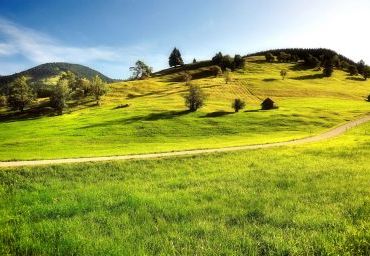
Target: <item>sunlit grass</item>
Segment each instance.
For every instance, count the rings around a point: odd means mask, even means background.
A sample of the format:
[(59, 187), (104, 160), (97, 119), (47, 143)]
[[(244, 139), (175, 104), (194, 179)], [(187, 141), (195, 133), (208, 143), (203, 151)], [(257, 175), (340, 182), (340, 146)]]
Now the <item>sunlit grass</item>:
[[(4, 121), (0, 123), (0, 147), (5, 150), (0, 150), (0, 160), (25, 159), (42, 159), (67, 157), (116, 155), (231, 146), (283, 141), (312, 135), (368, 112), (370, 105), (364, 99), (370, 91), (370, 82), (349, 80), (344, 72), (338, 70), (332, 78), (316, 79), (311, 77), (321, 72), (310, 70), (295, 70), (294, 64), (277, 64), (255, 63), (255, 59), (248, 61), (246, 71), (232, 73), (232, 82), (226, 85), (223, 78), (205, 78), (192, 81), (204, 88), (208, 96), (206, 106), (197, 113), (186, 113), (182, 96), (187, 90), (186, 84), (178, 82), (171, 82), (171, 76), (154, 78), (147, 80), (111, 84), (109, 94), (104, 98), (102, 107), (83, 105), (62, 116), (44, 117), (32, 119)], [(267, 97), (272, 97), (280, 107), (277, 111), (259, 111), (261, 100)], [(247, 102), (246, 112), (232, 113), (231, 103), (234, 98), (241, 98)], [(289, 69), (287, 79), (283, 81), (280, 76), (280, 69)], [(118, 104), (130, 104), (129, 108), (115, 109)]]
[(340, 137), (324, 142), (302, 146), (156, 160), (54, 166), (38, 168), (20, 168), (0, 171), (0, 254), (35, 255), (184, 255), (369, 255), (370, 246), (370, 192), (369, 187), (370, 123), (359, 127)]

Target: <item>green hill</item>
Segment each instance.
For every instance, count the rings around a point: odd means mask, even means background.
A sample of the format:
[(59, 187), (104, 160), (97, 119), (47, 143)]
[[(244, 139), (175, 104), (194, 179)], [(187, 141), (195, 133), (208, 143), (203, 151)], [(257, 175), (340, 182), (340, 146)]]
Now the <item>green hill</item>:
[(39, 81), (52, 79), (59, 76), (64, 72), (69, 71), (73, 72), (76, 76), (81, 77), (89, 78), (90, 79), (98, 74), (105, 82), (113, 82), (114, 80), (110, 78), (95, 70), (85, 66), (77, 64), (73, 64), (60, 62), (54, 63), (48, 63), (37, 66), (27, 70), (12, 75), (6, 76), (0, 76), (0, 88), (11, 82), (18, 77), (22, 76), (26, 76), (30, 78), (34, 83)]
[[(56, 116), (52, 113), (37, 116), (30, 114), (14, 114), (11, 118), (13, 122), (7, 122), (6, 109), (0, 109), (1, 119), (6, 122), (0, 123), (0, 146), (8, 149), (0, 153), (0, 160), (19, 159), (37, 159), (63, 157), (99, 156), (170, 151), (175, 150), (208, 148), (274, 142), (300, 138), (316, 134), (348, 120), (354, 119), (360, 115), (369, 112), (369, 103), (364, 100), (370, 92), (369, 88), (370, 81), (364, 81), (359, 77), (353, 77), (341, 70), (336, 70), (331, 78), (321, 78), (322, 71), (297, 68), (297, 63), (267, 63), (263, 57), (248, 57), (245, 69), (231, 72), (231, 80), (227, 85), (223, 77), (205, 76), (197, 76), (205, 73), (212, 67), (205, 67), (188, 71), (193, 77), (192, 83), (201, 87), (207, 95), (205, 107), (194, 113), (187, 112), (184, 103), (183, 95), (187, 93), (189, 87), (179, 79), (181, 72), (158, 76), (144, 80), (109, 83), (109, 93), (102, 98), (102, 106), (96, 106), (93, 98), (78, 103), (71, 101), (64, 115)], [(260, 103), (268, 96), (279, 104), (279, 109), (271, 111), (260, 111)], [(230, 104), (236, 98), (243, 99), (247, 105), (246, 110), (235, 114)], [(287, 77), (283, 81), (279, 72), (284, 69), (288, 71)], [(33, 109), (47, 102), (41, 99)], [(116, 108), (127, 104), (127, 108)]]

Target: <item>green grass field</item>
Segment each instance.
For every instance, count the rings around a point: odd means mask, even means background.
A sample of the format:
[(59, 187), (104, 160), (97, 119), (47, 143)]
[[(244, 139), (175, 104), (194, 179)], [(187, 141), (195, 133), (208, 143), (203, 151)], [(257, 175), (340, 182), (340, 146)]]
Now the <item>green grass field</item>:
[[(205, 78), (194, 80), (193, 83), (201, 86), (209, 96), (204, 108), (194, 114), (186, 112), (182, 96), (187, 90), (187, 86), (180, 82), (173, 82), (174, 76), (155, 77), (148, 80), (110, 84), (110, 93), (104, 97), (102, 107), (94, 106), (92, 102), (73, 107), (63, 116), (49, 116), (2, 120), (0, 124), (0, 148), (5, 149), (0, 151), (0, 160), (48, 159), (53, 158), (100, 156), (146, 153), (190, 149), (210, 148), (274, 142), (306, 137), (320, 132), (369, 112), (370, 106), (364, 99), (370, 92), (370, 82), (361, 81), (348, 77), (341, 71), (336, 71), (332, 78), (319, 78), (321, 71), (301, 70), (292, 64), (265, 64), (259, 57), (249, 59), (246, 69), (242, 72), (233, 72), (231, 84), (225, 84), (223, 78)], [(267, 97), (272, 97), (280, 107), (277, 111), (259, 111), (261, 101)], [(240, 113), (232, 114), (231, 103), (234, 98), (243, 98), (247, 103), (247, 109)], [(287, 79), (282, 81), (279, 74), (281, 69), (289, 69)], [(116, 109), (117, 105), (127, 103), (131, 105), (127, 108)]]
[(370, 124), (365, 124), (340, 137), (324, 142), (297, 147), (289, 147), (233, 153), (155, 160), (119, 162), (10, 169), (0, 170), (0, 255), (370, 255), (370, 171)]

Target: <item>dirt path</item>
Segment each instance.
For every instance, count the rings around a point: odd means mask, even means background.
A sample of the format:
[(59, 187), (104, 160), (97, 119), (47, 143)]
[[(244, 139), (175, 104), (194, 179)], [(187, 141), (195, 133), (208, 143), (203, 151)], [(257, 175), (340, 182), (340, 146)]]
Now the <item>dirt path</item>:
[(361, 118), (347, 123), (330, 130), (324, 133), (314, 136), (290, 141), (265, 144), (250, 145), (246, 146), (230, 147), (211, 149), (189, 150), (185, 151), (171, 152), (147, 154), (101, 157), (80, 158), (60, 159), (43, 160), (25, 161), (0, 162), (0, 167), (13, 167), (30, 166), (47, 165), (62, 164), (73, 163), (96, 162), (107, 161), (141, 159), (148, 159), (157, 158), (178, 156), (193, 155), (209, 153), (224, 152), (259, 149), (293, 145), (298, 145), (320, 141), (335, 137), (344, 133), (349, 129), (370, 121), (370, 115)]

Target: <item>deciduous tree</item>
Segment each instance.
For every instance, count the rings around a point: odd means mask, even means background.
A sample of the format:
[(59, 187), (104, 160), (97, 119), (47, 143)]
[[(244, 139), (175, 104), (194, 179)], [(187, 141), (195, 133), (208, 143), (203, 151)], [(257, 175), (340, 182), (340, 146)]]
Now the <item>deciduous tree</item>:
[(11, 84), (8, 99), (8, 104), (11, 108), (15, 110), (19, 110), (23, 112), (25, 107), (31, 103), (34, 99), (34, 94), (31, 88), (30, 87), (26, 77), (22, 76), (18, 78)]

